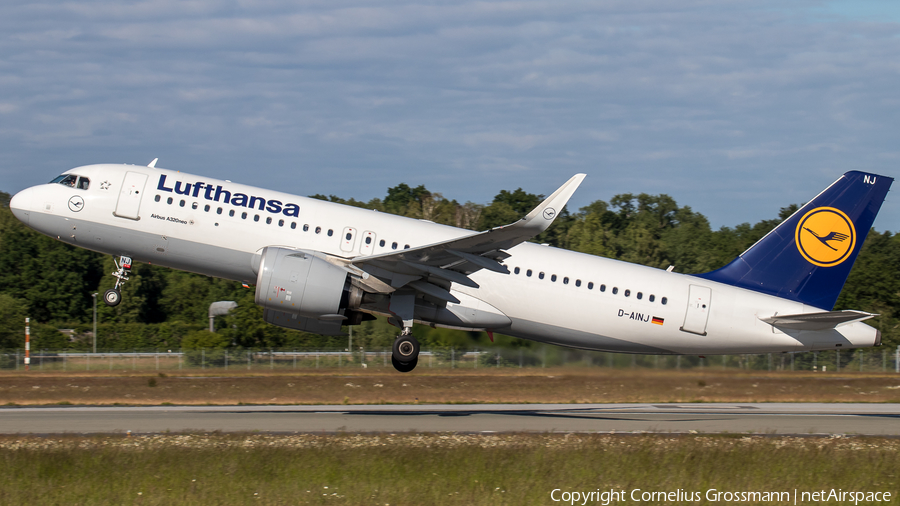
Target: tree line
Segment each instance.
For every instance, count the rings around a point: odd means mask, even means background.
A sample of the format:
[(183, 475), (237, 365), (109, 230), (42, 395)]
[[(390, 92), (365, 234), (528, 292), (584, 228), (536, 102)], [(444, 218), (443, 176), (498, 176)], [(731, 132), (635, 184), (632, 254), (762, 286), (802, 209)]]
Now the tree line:
[[(130, 282), (124, 284), (122, 304), (110, 308), (98, 300), (98, 347), (104, 349), (208, 347), (347, 347), (347, 338), (319, 336), (271, 326), (262, 321), (262, 309), (254, 304), (254, 291), (238, 283), (144, 264), (135, 264)], [(706, 272), (724, 266), (795, 211), (797, 204), (782, 208), (777, 218), (713, 230), (706, 217), (687, 206), (680, 206), (669, 195), (627, 194), (616, 195), (608, 202), (599, 200), (572, 213), (564, 209), (549, 229), (534, 241), (585, 253), (661, 268), (675, 265), (675, 271), (688, 274)], [(31, 317), (33, 349), (90, 348), (93, 295), (115, 286), (113, 257), (73, 247), (30, 230), (15, 218), (8, 208), (9, 194), (0, 194), (0, 348), (22, 348), (24, 317)], [(516, 221), (540, 203), (545, 196), (518, 190), (501, 190), (489, 204), (461, 203), (425, 189), (401, 184), (388, 188), (386, 197), (365, 202), (333, 196), (312, 195), (318, 199), (480, 231)], [(900, 236), (871, 230), (834, 309), (856, 309), (881, 314), (867, 323), (881, 330), (884, 343), (892, 347), (900, 342)], [(424, 346), (489, 346), (484, 334), (415, 326), (414, 333)], [(354, 346), (375, 347), (389, 346), (398, 331), (381, 319), (353, 328)], [(235, 300), (239, 305), (229, 316), (217, 318), (215, 334), (207, 332), (209, 303), (220, 300)], [(529, 346), (529, 342), (500, 337), (500, 345)], [(72, 329), (67, 335), (57, 329)]]

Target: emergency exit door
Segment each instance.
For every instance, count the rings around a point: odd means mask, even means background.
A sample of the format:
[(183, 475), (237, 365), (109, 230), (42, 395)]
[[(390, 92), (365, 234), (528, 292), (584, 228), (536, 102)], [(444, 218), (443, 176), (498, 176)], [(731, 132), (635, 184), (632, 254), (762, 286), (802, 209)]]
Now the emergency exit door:
[(146, 174), (135, 172), (127, 172), (122, 185), (114, 215), (118, 217), (126, 218), (136, 220), (140, 219), (139, 211), (145, 185), (148, 178)]
[(711, 294), (711, 289), (707, 287), (696, 285), (689, 285), (689, 291), (688, 304), (683, 325), (680, 330), (700, 335), (706, 335), (706, 330), (709, 314)]

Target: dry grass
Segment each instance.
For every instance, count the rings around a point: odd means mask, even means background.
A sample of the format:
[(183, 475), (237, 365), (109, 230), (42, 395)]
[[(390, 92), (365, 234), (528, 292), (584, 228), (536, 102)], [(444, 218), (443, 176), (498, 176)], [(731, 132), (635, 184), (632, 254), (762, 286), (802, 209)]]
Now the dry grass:
[(422, 368), (408, 374), (333, 368), (302, 372), (243, 373), (232, 371), (225, 377), (220, 370), (203, 375), (196, 372), (182, 375), (83, 373), (0, 373), (0, 405), (88, 404), (93, 405), (128, 404), (136, 405), (261, 404), (507, 403), (736, 402), (900, 402), (900, 378), (896, 374), (720, 371), (713, 370), (667, 371), (594, 368), (461, 370), (430, 370)]

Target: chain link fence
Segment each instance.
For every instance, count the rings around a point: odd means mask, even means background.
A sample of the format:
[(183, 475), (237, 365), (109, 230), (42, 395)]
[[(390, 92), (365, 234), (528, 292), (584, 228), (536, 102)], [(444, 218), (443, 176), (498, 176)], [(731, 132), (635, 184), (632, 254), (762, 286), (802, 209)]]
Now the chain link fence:
[[(583, 367), (630, 368), (669, 370), (695, 369), (783, 371), (860, 372), (899, 372), (897, 350), (882, 348), (795, 353), (725, 355), (714, 356), (636, 355), (587, 351), (548, 346), (536, 346), (525, 348), (458, 349), (451, 347), (423, 347), (419, 357), (418, 368), (473, 369), (510, 368)], [(216, 349), (189, 350), (103, 350), (96, 353), (77, 351), (32, 350), (30, 354), (30, 371), (60, 372), (149, 370), (166, 371), (209, 369), (244, 371), (344, 368), (392, 368), (389, 348), (372, 350), (322, 349)], [(0, 371), (25, 370), (24, 349), (0, 350)]]

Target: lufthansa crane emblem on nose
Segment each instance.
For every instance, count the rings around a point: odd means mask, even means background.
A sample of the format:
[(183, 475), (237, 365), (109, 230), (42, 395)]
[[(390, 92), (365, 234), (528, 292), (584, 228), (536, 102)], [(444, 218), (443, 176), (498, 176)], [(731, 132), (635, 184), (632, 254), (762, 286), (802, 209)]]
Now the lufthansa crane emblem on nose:
[(543, 217), (548, 220), (552, 220), (556, 215), (556, 210), (551, 207), (547, 207), (543, 212)]
[(74, 212), (78, 212), (82, 210), (84, 206), (84, 201), (82, 197), (77, 195), (71, 197), (68, 202), (68, 206), (70, 210)]

